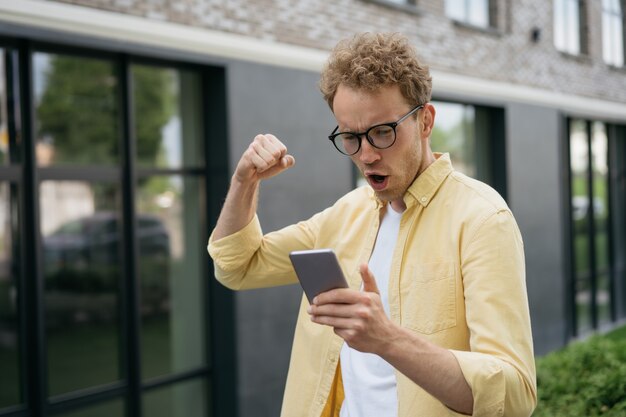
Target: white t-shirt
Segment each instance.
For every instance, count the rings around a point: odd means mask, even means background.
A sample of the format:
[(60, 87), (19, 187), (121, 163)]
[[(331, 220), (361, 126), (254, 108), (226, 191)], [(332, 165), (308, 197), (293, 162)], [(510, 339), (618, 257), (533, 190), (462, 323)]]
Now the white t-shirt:
[[(374, 354), (360, 352), (349, 347), (345, 342), (340, 353), (342, 375), (345, 397), (340, 413), (340, 417), (392, 417), (397, 416), (397, 396), (395, 369), (379, 356)], [(399, 231), (402, 214), (394, 211), (389, 204), (381, 222), (373, 251), (369, 261), (369, 268), (376, 280), (385, 312), (389, 317), (389, 301), (388, 297), (389, 277), (393, 255)]]

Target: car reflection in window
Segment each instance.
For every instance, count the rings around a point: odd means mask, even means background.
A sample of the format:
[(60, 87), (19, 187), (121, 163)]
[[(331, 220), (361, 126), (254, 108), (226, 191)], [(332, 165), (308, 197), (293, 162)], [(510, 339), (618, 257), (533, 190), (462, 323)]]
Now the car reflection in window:
[[(92, 215), (67, 222), (43, 239), (45, 283), (48, 307), (54, 309), (58, 320), (62, 316), (73, 321), (90, 321), (94, 319), (105, 319), (101, 315), (104, 310), (111, 311), (110, 305), (104, 309), (97, 309), (95, 303), (86, 306), (83, 299), (80, 303), (76, 295), (97, 295), (98, 299), (104, 300), (108, 295), (117, 298), (122, 280), (124, 258), (121, 243), (122, 230), (118, 216), (112, 212), (98, 212)], [(144, 301), (156, 306), (167, 306), (170, 251), (170, 239), (166, 227), (158, 217), (146, 214), (139, 214), (137, 219), (138, 267), (142, 279), (146, 278), (141, 287), (146, 290)]]

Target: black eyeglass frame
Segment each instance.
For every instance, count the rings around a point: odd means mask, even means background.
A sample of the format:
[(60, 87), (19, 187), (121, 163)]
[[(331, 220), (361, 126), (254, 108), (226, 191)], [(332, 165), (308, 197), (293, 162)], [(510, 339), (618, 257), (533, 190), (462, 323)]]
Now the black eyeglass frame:
[[(370, 127), (365, 131), (360, 133), (347, 131), (341, 132), (337, 132), (339, 126), (336, 127), (328, 138), (337, 150), (344, 155), (349, 156), (354, 155), (360, 151), (362, 140), (361, 138), (363, 135), (371, 146), (377, 149), (385, 149), (389, 148), (395, 144), (397, 137), (396, 127), (410, 116), (420, 109), (424, 107), (425, 104), (419, 104), (395, 122), (378, 124)], [(369, 132), (382, 126), (387, 126), (393, 128), (394, 137), (393, 141), (387, 146), (381, 147), (374, 144), (373, 141), (369, 135)], [(339, 136), (344, 134), (349, 134), (353, 135), (359, 139), (357, 149), (352, 153), (347, 153), (341, 150), (339, 146), (336, 145), (335, 139)]]

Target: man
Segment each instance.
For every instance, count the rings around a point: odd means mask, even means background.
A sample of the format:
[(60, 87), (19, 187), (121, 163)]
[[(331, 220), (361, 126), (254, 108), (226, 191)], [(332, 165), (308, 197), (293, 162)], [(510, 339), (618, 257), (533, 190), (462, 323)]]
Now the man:
[(436, 114), (431, 99), (431, 80), (427, 67), (421, 65), (407, 39), (397, 34), (361, 34), (337, 44), (323, 70), (320, 87), (338, 123), (330, 138), (338, 150), (350, 157), (370, 184), (346, 194), (331, 207), (305, 221), (263, 236), (256, 215), (259, 183), (293, 166), (295, 161), (282, 142), (271, 134), (257, 135), (236, 167), (221, 215), (208, 243), (218, 280), (233, 290), (297, 283), (288, 255), (290, 251), (318, 248), (334, 248), (345, 272), (351, 289), (336, 289), (318, 295), (310, 306), (303, 296), (297, 325), (282, 410), (282, 416), (339, 415), (343, 417), (382, 416), (529, 416), (536, 405), (536, 385), (521, 236), (509, 208), (499, 195), (488, 186), (454, 171), (448, 155), (433, 154), (429, 142)]

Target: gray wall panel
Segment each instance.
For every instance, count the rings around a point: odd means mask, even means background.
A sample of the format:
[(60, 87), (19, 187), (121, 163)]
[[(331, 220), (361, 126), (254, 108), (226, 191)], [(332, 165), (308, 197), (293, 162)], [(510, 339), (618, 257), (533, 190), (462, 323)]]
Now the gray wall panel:
[[(243, 152), (257, 133), (272, 133), (282, 140), (296, 160), (296, 166), (280, 175), (262, 183), (258, 213), (265, 233), (307, 218), (330, 205), (352, 187), (351, 162), (334, 150), (327, 136), (335, 126), (335, 121), (317, 88), (318, 74), (309, 72), (238, 62), (230, 63), (227, 70), (230, 129), (230, 162), (232, 171)], [(273, 417), (279, 415), (297, 312), (301, 297), (301, 287), (295, 285), (286, 287), (239, 292), (236, 296), (239, 401), (241, 417)]]
[(565, 341), (566, 324), (565, 309), (566, 288), (563, 267), (563, 227), (560, 189), (562, 185), (559, 174), (560, 151), (559, 112), (554, 109), (518, 104), (508, 104), (506, 111), (507, 153), (509, 201), (524, 238), (525, 246), (527, 283), (535, 348), (535, 353), (540, 355), (563, 345)]

